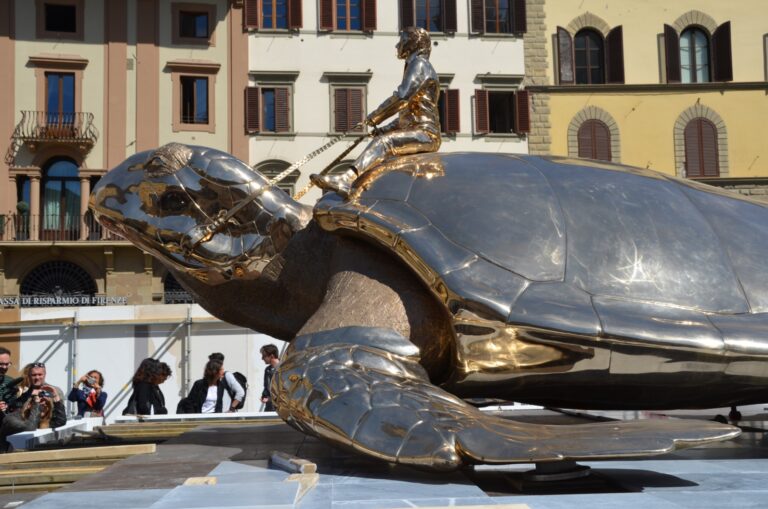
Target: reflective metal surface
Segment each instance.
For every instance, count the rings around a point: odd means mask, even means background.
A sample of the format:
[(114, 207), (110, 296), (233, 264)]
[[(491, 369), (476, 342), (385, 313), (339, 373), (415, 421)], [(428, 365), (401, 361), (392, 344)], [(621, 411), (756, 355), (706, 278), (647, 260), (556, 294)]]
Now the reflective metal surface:
[[(275, 189), (267, 189), (212, 241), (199, 243), (201, 226), (263, 187), (265, 179), (236, 159), (202, 147), (174, 147), (133, 157), (101, 180), (90, 201), (97, 218), (180, 272), (180, 281), (222, 317), (228, 309), (243, 309), (239, 322), (261, 331), (265, 312), (304, 317), (285, 339), (293, 339), (271, 388), (280, 415), (295, 427), (329, 441), (385, 460), (442, 469), (474, 462), (520, 462), (647, 455), (736, 435), (738, 429), (713, 423), (622, 423), (550, 428), (500, 420), (478, 412), (460, 398), (496, 398), (572, 408), (649, 409), (711, 407), (763, 402), (768, 381), (768, 270), (763, 267), (768, 251), (768, 205), (698, 184), (639, 169), (563, 159), (491, 154), (420, 154), (389, 159), (355, 180), (347, 198), (328, 192), (311, 212)], [(286, 270), (268, 271), (276, 285), (266, 287), (259, 267), (277, 263)], [(247, 300), (230, 285), (253, 290)]]
[(421, 28), (410, 27), (402, 32), (400, 40), (397, 46), (398, 57), (406, 61), (402, 82), (390, 97), (368, 115), (366, 122), (373, 127), (394, 115), (398, 116), (396, 120), (378, 128), (378, 133), (353, 164), (359, 175), (392, 157), (427, 152), (436, 152), (441, 144), (438, 102), (440, 91), (438, 75), (429, 61), (431, 46), (429, 33)]

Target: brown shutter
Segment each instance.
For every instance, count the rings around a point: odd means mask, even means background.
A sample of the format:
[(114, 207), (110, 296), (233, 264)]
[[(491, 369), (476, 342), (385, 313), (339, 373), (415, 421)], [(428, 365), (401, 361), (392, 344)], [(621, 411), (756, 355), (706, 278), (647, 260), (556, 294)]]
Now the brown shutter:
[(687, 177), (719, 177), (719, 168), (717, 142), (717, 130), (713, 123), (703, 118), (697, 118), (690, 121), (686, 126), (684, 131), (685, 151), (685, 165)]
[(445, 119), (445, 126), (443, 126), (443, 132), (450, 134), (454, 134), (460, 132), (460, 112), (459, 89), (449, 89), (444, 91)]
[(573, 42), (570, 33), (565, 29), (561, 27), (557, 27), (557, 38), (558, 42), (557, 46), (559, 66), (559, 84), (574, 84), (574, 71)]
[(409, 27), (414, 26), (415, 22), (414, 15), (414, 0), (400, 0), (400, 20), (401, 30)]
[(245, 91), (246, 93), (246, 132), (250, 133), (259, 132), (260, 130), (260, 91), (258, 87), (247, 87)]
[(527, 30), (526, 7), (526, 0), (514, 0), (513, 6), (513, 29), (514, 33), (519, 34), (524, 34)]
[(490, 130), (489, 120), (488, 95), (488, 90), (477, 89), (475, 92), (475, 130), (476, 134), (487, 134)]
[(377, 23), (376, 0), (363, 0), (362, 8), (363, 26), (363, 31), (367, 32), (371, 32), (375, 31), (377, 27)]
[(719, 26), (715, 31), (712, 37), (713, 74), (714, 81), (733, 81), (732, 60), (731, 35), (731, 29), (730, 22), (726, 22)]
[(611, 161), (611, 151), (610, 132), (605, 124), (596, 120), (592, 120), (592, 128), (594, 140), (594, 159), (606, 161)]
[(520, 90), (515, 93), (515, 133), (530, 133), (530, 103), (529, 92), (526, 90)]
[(443, 31), (446, 33), (453, 33), (457, 32), (457, 9), (456, 0), (443, 0)]
[(244, 5), (244, 15), (245, 27), (248, 29), (259, 29), (259, 0), (245, 0)]
[(484, 33), (485, 31), (484, 4), (484, 0), (471, 0), (471, 26), (472, 32), (479, 33)]
[(588, 120), (581, 125), (577, 133), (578, 153), (579, 158), (593, 159), (595, 154), (592, 133), (592, 121)]
[(333, 0), (320, 0), (320, 7), (319, 11), (320, 21), (320, 30), (334, 30), (334, 19)]
[(681, 79), (680, 54), (679, 39), (677, 32), (673, 27), (665, 24), (664, 29), (665, 55), (665, 63), (667, 79), (667, 83), (680, 83)]
[(625, 82), (624, 71), (623, 48), (623, 30), (622, 26), (617, 26), (609, 32), (606, 38), (606, 43), (607, 55), (606, 59), (607, 63), (607, 83), (623, 84)]
[(275, 132), (290, 132), (290, 127), (289, 95), (289, 89), (285, 87), (275, 88)]
[[(348, 116), (347, 121), (348, 123), (345, 130), (350, 132), (355, 125), (363, 121), (363, 97), (362, 90), (353, 88), (348, 90)], [(358, 131), (362, 130), (362, 126), (353, 130)]]
[(348, 89), (340, 88), (336, 88), (334, 91), (334, 132), (344, 132), (348, 123)]
[(289, 6), (288, 17), (288, 25), (289, 29), (301, 29), (303, 25), (302, 0), (290, 0)]

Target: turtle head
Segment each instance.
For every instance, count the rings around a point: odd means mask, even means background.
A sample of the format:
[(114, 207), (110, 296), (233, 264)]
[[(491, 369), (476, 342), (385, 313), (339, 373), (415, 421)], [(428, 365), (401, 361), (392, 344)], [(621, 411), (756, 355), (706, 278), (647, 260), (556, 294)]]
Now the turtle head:
[[(189, 274), (209, 284), (216, 284), (235, 279), (254, 279), (260, 277), (271, 263), (275, 262), (296, 231), (304, 228), (311, 218), (311, 208), (296, 202), (262, 175), (231, 155), (212, 149), (173, 143), (154, 150), (135, 154), (106, 174), (95, 187), (90, 198), (90, 207), (98, 221), (110, 230), (122, 236), (175, 270)], [(235, 214), (228, 213), (241, 205)]]

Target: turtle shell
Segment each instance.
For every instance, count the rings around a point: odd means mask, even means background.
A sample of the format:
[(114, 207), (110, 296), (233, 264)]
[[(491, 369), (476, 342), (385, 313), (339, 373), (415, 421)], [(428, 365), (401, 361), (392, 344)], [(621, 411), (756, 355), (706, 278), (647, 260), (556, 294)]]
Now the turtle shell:
[(408, 264), (456, 318), (467, 312), (484, 319), (571, 334), (618, 337), (693, 346), (711, 351), (746, 351), (768, 354), (768, 340), (756, 345), (754, 339), (768, 329), (768, 205), (725, 190), (643, 169), (572, 159), (500, 154), (454, 153), (402, 157), (359, 178), (348, 201), (328, 193), (315, 207), (315, 219), (325, 230), (353, 233), (381, 245)]

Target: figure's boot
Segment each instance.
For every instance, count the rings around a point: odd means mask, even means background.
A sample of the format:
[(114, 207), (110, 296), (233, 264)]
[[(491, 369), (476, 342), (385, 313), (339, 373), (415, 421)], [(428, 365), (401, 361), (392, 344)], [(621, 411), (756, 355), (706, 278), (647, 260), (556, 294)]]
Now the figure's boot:
[(352, 166), (342, 174), (330, 175), (326, 175), (310, 174), (310, 181), (321, 189), (335, 192), (344, 198), (348, 197), (351, 185), (358, 176), (357, 169), (353, 166)]

